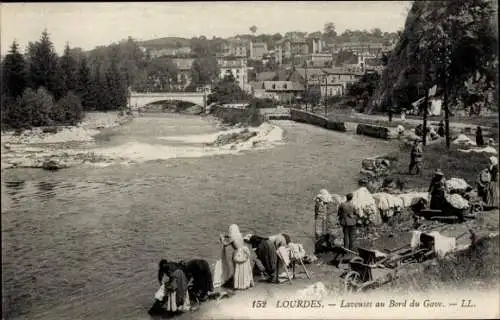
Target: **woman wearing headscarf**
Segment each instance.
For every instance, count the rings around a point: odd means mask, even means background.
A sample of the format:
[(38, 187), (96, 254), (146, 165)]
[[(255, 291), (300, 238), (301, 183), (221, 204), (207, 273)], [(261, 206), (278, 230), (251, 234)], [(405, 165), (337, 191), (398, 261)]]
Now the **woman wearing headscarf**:
[(168, 261), (164, 259), (160, 261), (159, 266), (158, 279), (161, 285), (160, 289), (155, 296), (156, 300), (149, 312), (151, 314), (158, 312), (161, 307), (166, 303), (166, 311), (176, 313), (181, 312), (190, 305), (188, 290), (188, 283), (187, 278), (180, 264)]
[(499, 205), (499, 196), (498, 173), (498, 158), (494, 156), (489, 157), (490, 163), (489, 169), (490, 177), (490, 182), (489, 182), (486, 194), (486, 207), (491, 208), (497, 208)]
[(315, 243), (322, 237), (328, 234), (329, 228), (328, 224), (329, 212), (329, 204), (333, 201), (332, 197), (329, 192), (325, 189), (321, 189), (318, 195), (316, 196), (315, 201), (314, 215), (315, 221)]
[(430, 195), (430, 209), (437, 210), (441, 210), (446, 201), (445, 197), (446, 191), (447, 193), (445, 180), (443, 172), (439, 169), (435, 171), (433, 178), (429, 187), (428, 191)]
[(245, 244), (242, 236), (237, 225), (234, 224), (229, 227), (229, 233), (227, 238), (221, 237), (221, 241), (224, 247), (232, 246), (234, 250), (232, 257), (233, 267), (234, 272), (233, 275), (233, 288), (239, 290), (244, 290), (254, 285), (253, 276), (250, 259), (251, 253), (249, 249)]
[(205, 260), (201, 259), (194, 259), (187, 261), (181, 261), (180, 263), (187, 278), (188, 282), (193, 279), (190, 298), (194, 301), (193, 297), (194, 298), (199, 301), (204, 301), (207, 297), (208, 293), (214, 291), (212, 274), (209, 263)]

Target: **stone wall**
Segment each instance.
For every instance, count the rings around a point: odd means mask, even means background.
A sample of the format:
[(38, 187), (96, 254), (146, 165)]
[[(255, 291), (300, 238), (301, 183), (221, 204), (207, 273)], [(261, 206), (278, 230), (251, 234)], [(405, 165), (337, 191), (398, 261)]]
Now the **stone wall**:
[(376, 138), (386, 139), (390, 139), (391, 137), (391, 132), (389, 128), (385, 127), (372, 125), (364, 124), (358, 124), (356, 131), (357, 135), (363, 135)]
[(292, 120), (298, 122), (305, 123), (313, 125), (322, 127), (329, 130), (333, 130), (337, 131), (346, 132), (346, 127), (344, 122), (334, 121), (325, 117), (316, 114), (295, 109), (291, 109), (290, 114)]

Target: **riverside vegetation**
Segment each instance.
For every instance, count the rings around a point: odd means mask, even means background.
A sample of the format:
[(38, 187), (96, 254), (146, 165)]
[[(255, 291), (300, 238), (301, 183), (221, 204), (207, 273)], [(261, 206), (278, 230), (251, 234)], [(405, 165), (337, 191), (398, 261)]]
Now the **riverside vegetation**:
[(3, 99), (1, 103), (2, 119), (2, 129), (27, 129), (33, 127), (39, 127), (63, 125), (74, 125), (82, 120), (86, 111), (107, 111), (120, 109), (126, 106), (127, 98), (127, 86), (124, 74), (119, 71), (117, 57), (112, 57), (109, 65), (104, 73), (96, 66), (88, 63), (85, 57), (77, 60), (72, 53), (68, 44), (66, 47), (63, 56), (59, 57), (55, 51), (48, 33), (44, 30), (39, 41), (28, 44), (26, 55), (20, 53), (19, 45), (14, 42), (1, 64), (3, 79), (1, 89)]

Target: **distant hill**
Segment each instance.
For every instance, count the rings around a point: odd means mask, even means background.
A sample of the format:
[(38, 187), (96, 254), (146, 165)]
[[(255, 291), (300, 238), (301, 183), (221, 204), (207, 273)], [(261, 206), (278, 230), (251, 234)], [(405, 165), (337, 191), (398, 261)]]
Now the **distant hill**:
[(179, 47), (190, 46), (191, 40), (189, 39), (177, 37), (164, 37), (162, 38), (154, 39), (143, 41), (138, 41), (138, 45), (151, 48), (172, 48)]

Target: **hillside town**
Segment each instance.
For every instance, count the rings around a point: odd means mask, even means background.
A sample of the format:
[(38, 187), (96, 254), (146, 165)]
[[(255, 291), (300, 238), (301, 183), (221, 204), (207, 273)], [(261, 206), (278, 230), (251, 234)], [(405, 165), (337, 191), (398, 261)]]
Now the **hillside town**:
[[(490, 0), (442, 1), (404, 2), (289, 3), (198, 3), (70, 4), (2, 5), (2, 19), (6, 18), (8, 51), (0, 60), (2, 248), (2, 311), (6, 319), (213, 319), (310, 318), (370, 318), (368, 307), (392, 318), (441, 318), (465, 311), (478, 317), (499, 319), (498, 247), (500, 194), (498, 180), (499, 129), (498, 114), (498, 6)], [(66, 13), (79, 17), (78, 24), (68, 24)]]
[[(384, 67), (384, 63), (397, 41), (397, 33), (382, 35), (381, 29), (374, 29), (372, 33), (364, 32), (372, 37), (355, 41), (351, 41), (362, 37), (351, 37), (344, 42), (341, 37), (330, 39), (320, 32), (312, 34), (301, 32), (288, 32), (282, 37), (278, 33), (277, 41), (259, 41), (259, 36), (245, 35), (219, 40), (216, 46), (215, 55), (217, 70), (213, 77), (206, 79), (204, 86), (211, 87), (219, 80), (231, 74), (241, 89), (256, 98), (267, 98), (282, 103), (300, 102), (306, 92), (317, 92), (322, 102), (331, 97), (346, 95), (347, 86), (356, 82), (366, 73), (381, 73)], [(172, 86), (165, 88), (160, 86), (161, 80), (158, 75), (153, 80), (155, 91), (164, 91), (173, 90), (188, 91), (192, 90), (193, 74), (193, 64), (199, 56), (187, 41), (164, 41), (163, 45), (155, 41), (144, 41), (139, 45), (142, 52), (151, 59), (161, 59), (171, 61), (178, 71), (176, 78), (172, 79)], [(335, 26), (325, 24), (325, 30)]]

